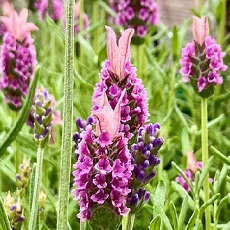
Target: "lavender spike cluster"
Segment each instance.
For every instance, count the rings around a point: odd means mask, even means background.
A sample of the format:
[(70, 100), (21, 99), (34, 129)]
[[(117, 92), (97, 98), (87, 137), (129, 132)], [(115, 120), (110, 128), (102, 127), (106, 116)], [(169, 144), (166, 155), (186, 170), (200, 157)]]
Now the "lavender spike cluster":
[(50, 131), (52, 126), (53, 114), (53, 109), (52, 104), (53, 98), (45, 89), (41, 89), (35, 96), (34, 103), (34, 114), (35, 122), (34, 120), (35, 133), (34, 135), (35, 141), (39, 146), (43, 148), (48, 143), (50, 136)]
[(62, 0), (50, 0), (52, 1), (46, 0), (37, 0), (34, 4), (34, 6), (38, 13), (40, 20), (44, 20), (47, 12), (51, 18), (56, 21), (61, 20), (63, 16), (63, 4)]
[(225, 54), (224, 52), (221, 52), (221, 48), (219, 44), (216, 44), (215, 40), (209, 36), (205, 38), (205, 40), (202, 46), (201, 46), (195, 42), (189, 43), (182, 50), (182, 57), (180, 61), (182, 67), (179, 72), (181, 73), (185, 82), (190, 82), (193, 87), (195, 92), (202, 97), (206, 98), (211, 96), (214, 92), (214, 86), (222, 84), (223, 79), (220, 75), (220, 71), (224, 71), (228, 68), (223, 62), (223, 58)]
[(135, 35), (141, 38), (145, 37), (150, 26), (158, 24), (159, 20), (159, 8), (155, 0), (142, 0), (138, 1), (128, 0), (124, 1), (120, 0), (109, 0), (110, 5), (113, 10), (117, 13), (117, 18), (113, 20), (117, 25), (122, 25), (126, 27), (124, 28), (131, 28), (135, 29), (136, 33)]
[(28, 92), (28, 88), (31, 80), (34, 73), (36, 62), (37, 64), (36, 57), (36, 53), (33, 40), (28, 33), (22, 41), (17, 40), (10, 32), (6, 32), (3, 38), (3, 43), (1, 47), (0, 55), (0, 59), (2, 76), (0, 79), (0, 89), (3, 89), (5, 94), (5, 100), (11, 109), (15, 110), (19, 110), (22, 106), (22, 97), (26, 96)]
[[(110, 72), (109, 69), (111, 69), (110, 64), (107, 59), (103, 65), (100, 75), (101, 80), (96, 86), (94, 90), (93, 99), (99, 97), (105, 88), (110, 105), (114, 109), (118, 101), (123, 90), (126, 89), (126, 93), (123, 99), (123, 102), (121, 106), (121, 120), (120, 131), (124, 133), (126, 138), (130, 139), (137, 131), (139, 127), (143, 125), (148, 119), (149, 114), (148, 111), (148, 102), (146, 89), (142, 83), (142, 80), (136, 77), (136, 68), (132, 66), (130, 62), (125, 63), (124, 76), (122, 79), (117, 78), (114, 73)], [(96, 110), (98, 108), (94, 103), (92, 110)]]
[(23, 214), (23, 208), (20, 202), (15, 202), (14, 196), (13, 198), (10, 193), (9, 191), (8, 193), (4, 200), (4, 207), (8, 216), (10, 222), (11, 228), (12, 230), (16, 230), (21, 229), (22, 223), (23, 222), (25, 218)]
[(97, 215), (98, 211), (101, 207), (108, 208), (107, 212), (108, 218), (113, 216), (114, 222), (112, 221), (109, 229), (117, 229), (113, 227), (119, 223), (121, 215), (125, 216), (129, 211), (126, 205), (126, 200), (127, 196), (130, 191), (129, 186), (131, 179), (133, 166), (131, 164), (131, 157), (127, 145), (128, 139), (122, 136), (116, 139), (110, 140), (108, 133), (104, 132), (100, 134), (100, 136), (96, 137), (94, 131), (95, 119), (89, 118), (86, 126), (80, 119), (76, 120), (81, 132), (74, 135), (76, 153), (78, 160), (74, 167), (76, 169), (73, 173), (74, 177), (74, 185), (78, 187), (72, 191), (76, 200), (79, 200), (80, 212), (77, 216), (79, 217), (81, 221), (90, 220), (94, 222), (101, 217)]
[(149, 193), (142, 187), (148, 183), (155, 177), (156, 173), (154, 169), (155, 166), (159, 165), (160, 161), (157, 155), (159, 150), (163, 143), (163, 138), (159, 137), (160, 131), (160, 125), (157, 123), (154, 124), (150, 123), (150, 124), (143, 126), (139, 128), (138, 133), (137, 142), (131, 146), (132, 165), (134, 166), (131, 185), (132, 192), (129, 195), (128, 199), (131, 209), (136, 211), (142, 206), (143, 202), (147, 202), (150, 196)]

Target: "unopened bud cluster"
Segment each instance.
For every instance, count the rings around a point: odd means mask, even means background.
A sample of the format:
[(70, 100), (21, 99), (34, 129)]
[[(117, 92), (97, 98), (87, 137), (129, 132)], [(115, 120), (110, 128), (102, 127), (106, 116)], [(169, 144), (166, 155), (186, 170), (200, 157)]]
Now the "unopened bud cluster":
[(5, 198), (4, 201), (4, 207), (8, 216), (11, 226), (12, 230), (17, 230), (21, 229), (22, 222), (23, 222), (25, 218), (23, 214), (23, 209), (21, 204), (18, 200), (17, 203), (14, 198), (14, 197), (11, 196), (10, 191)]
[(22, 164), (19, 165), (19, 171), (17, 175), (16, 173), (16, 181), (18, 192), (20, 197), (22, 197), (25, 191), (25, 189), (27, 186), (29, 181), (31, 169), (30, 161), (25, 159), (24, 158)]
[(34, 104), (34, 116), (35, 120), (34, 124), (35, 130), (34, 139), (35, 137), (35, 142), (41, 147), (46, 147), (44, 146), (48, 143), (50, 136), (50, 130), (52, 126), (53, 113), (52, 102), (53, 98), (45, 89), (41, 89), (36, 95), (35, 97)]

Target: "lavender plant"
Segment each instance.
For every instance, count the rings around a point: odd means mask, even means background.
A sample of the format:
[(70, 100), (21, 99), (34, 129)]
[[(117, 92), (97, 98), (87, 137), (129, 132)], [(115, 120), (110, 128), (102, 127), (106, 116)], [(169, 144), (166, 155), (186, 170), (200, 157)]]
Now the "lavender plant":
[[(108, 59), (105, 63), (100, 73), (101, 82), (96, 84), (94, 91), (93, 98), (92, 116), (97, 119), (88, 118), (86, 125), (80, 119), (76, 121), (81, 133), (75, 133), (74, 137), (76, 150), (77, 162), (74, 166), (76, 169), (73, 174), (75, 178), (74, 180), (77, 187), (73, 192), (80, 205), (80, 212), (78, 215), (81, 221), (90, 220), (90, 225), (97, 229), (105, 228), (110, 229), (118, 229), (121, 222), (121, 215), (125, 216), (131, 211), (134, 215), (141, 207), (144, 200), (147, 201), (149, 197), (149, 193), (144, 190), (143, 186), (153, 179), (155, 175), (154, 166), (158, 165), (161, 161), (156, 156), (160, 147), (163, 143), (163, 139), (159, 138), (160, 124), (154, 124), (144, 125), (148, 118), (147, 98), (146, 91), (140, 80), (136, 78), (135, 68), (130, 65), (130, 43), (134, 30), (128, 29), (122, 33), (117, 46), (115, 33), (110, 27), (106, 27), (108, 33), (107, 44)], [(128, 222), (126, 229), (132, 229), (134, 219)], [(132, 151), (127, 148), (131, 146), (131, 143), (135, 143), (134, 137), (137, 138), (137, 144), (132, 144)], [(102, 212), (107, 218), (101, 217)]]

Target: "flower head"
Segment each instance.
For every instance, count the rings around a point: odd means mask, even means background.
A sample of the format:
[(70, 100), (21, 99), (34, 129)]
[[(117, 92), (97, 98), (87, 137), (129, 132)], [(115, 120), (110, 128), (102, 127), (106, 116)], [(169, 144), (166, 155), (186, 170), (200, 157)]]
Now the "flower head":
[(220, 45), (216, 44), (215, 40), (209, 36), (209, 30), (208, 21), (207, 17), (198, 18), (194, 16), (193, 21), (193, 30), (194, 42), (187, 44), (185, 48), (182, 48), (182, 57), (180, 61), (182, 67), (180, 71), (185, 82), (191, 82), (191, 84), (197, 94), (204, 98), (207, 98), (213, 95), (215, 89), (215, 85), (222, 84), (223, 80), (220, 75), (220, 71), (224, 71), (228, 68), (223, 62), (224, 52), (221, 52), (221, 48)]
[(28, 17), (28, 11), (25, 7), (19, 14), (14, 10), (11, 12), (9, 17), (3, 16), (0, 17), (1, 20), (5, 25), (7, 29), (17, 40), (22, 41), (29, 32), (34, 30), (38, 30), (38, 27), (36, 26), (32, 23), (28, 23), (26, 22)]

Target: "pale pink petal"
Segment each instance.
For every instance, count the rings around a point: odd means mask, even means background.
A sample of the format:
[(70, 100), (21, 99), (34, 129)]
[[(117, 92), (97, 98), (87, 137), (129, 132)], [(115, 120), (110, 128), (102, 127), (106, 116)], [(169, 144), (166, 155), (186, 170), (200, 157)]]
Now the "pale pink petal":
[(26, 23), (28, 16), (28, 10), (25, 8), (23, 8), (19, 14), (19, 20), (20, 24), (24, 26)]
[(53, 118), (52, 123), (53, 125), (58, 124), (63, 125), (63, 120), (61, 119), (61, 115), (60, 111), (56, 111), (54, 112), (53, 113)]
[(13, 10), (13, 5), (12, 4), (8, 2), (4, 2), (2, 7), (2, 11), (4, 16), (9, 16), (10, 14)]
[(194, 41), (200, 45), (201, 46), (204, 42), (204, 41), (209, 34), (209, 27), (208, 18), (205, 16), (201, 18), (199, 18), (195, 16), (193, 16), (193, 35)]
[(107, 95), (106, 94), (104, 90), (103, 93), (100, 97), (96, 98), (94, 102), (96, 103), (99, 108), (96, 110), (92, 111), (92, 116), (95, 116), (98, 120), (96, 127), (95, 135), (98, 136), (103, 132), (107, 132), (110, 134), (110, 138), (112, 139), (118, 136), (117, 134), (120, 126), (120, 121), (121, 111), (120, 113), (121, 103), (123, 98), (125, 94), (126, 90), (124, 89), (116, 106), (114, 110), (111, 107), (108, 101)]
[(124, 72), (124, 67), (126, 63), (126, 62), (130, 60), (130, 46), (131, 38), (134, 34), (134, 30), (132, 29), (128, 29), (122, 32), (121, 38), (119, 40), (117, 46), (117, 42), (116, 35), (112, 28), (108, 26), (106, 26), (107, 34), (107, 51), (108, 57), (112, 70), (118, 77), (119, 78), (123, 78)]
[(77, 17), (79, 16), (80, 8), (80, 1), (78, 1), (75, 3), (74, 10), (74, 16)]
[(33, 30), (38, 30), (38, 27), (36, 26), (32, 23), (26, 23), (26, 22), (28, 15), (28, 10), (24, 8), (20, 13), (19, 16), (15, 10), (14, 10), (11, 12), (9, 17), (2, 16), (0, 19), (5, 25), (7, 29), (15, 38), (19, 40), (23, 40), (25, 35), (29, 32)]
[(3, 16), (0, 17), (1, 22), (5, 25), (8, 31), (11, 31), (11, 27), (9, 17)]
[(187, 169), (189, 169), (192, 173), (196, 174), (194, 173), (198, 170), (197, 169), (196, 163), (197, 163), (194, 153), (191, 151), (187, 151)]

